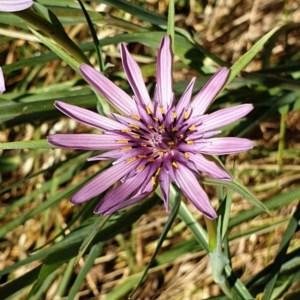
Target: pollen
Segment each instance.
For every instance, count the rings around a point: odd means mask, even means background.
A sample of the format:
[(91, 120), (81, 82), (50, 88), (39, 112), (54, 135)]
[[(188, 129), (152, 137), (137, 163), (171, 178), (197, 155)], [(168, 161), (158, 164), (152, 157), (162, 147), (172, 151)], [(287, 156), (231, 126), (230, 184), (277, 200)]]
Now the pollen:
[(161, 105), (159, 108), (159, 109), (162, 115), (166, 114), (165, 113), (164, 109)]
[(153, 186), (156, 185), (156, 177), (154, 176), (151, 177), (151, 182)]
[(146, 111), (148, 115), (152, 115), (152, 112), (149, 106), (144, 107), (146, 108)]
[(138, 159), (136, 158), (138, 157), (134, 156), (129, 158), (125, 161), (128, 163), (130, 163)]
[(185, 110), (184, 113), (184, 118), (185, 120), (188, 119), (189, 115), (189, 111)]
[(136, 115), (137, 114), (132, 114), (131, 117), (136, 120), (140, 121), (141, 120), (140, 116)]
[(116, 143), (124, 144), (128, 144), (129, 141), (125, 139), (118, 139), (120, 140), (116, 140)]
[(122, 129), (121, 132), (124, 133), (130, 133), (131, 131), (131, 129), (127, 128), (129, 129)]
[(132, 149), (132, 146), (123, 146), (125, 147), (121, 147), (121, 151), (127, 151)]
[(165, 126), (164, 125), (160, 125), (158, 128), (159, 131), (161, 131), (165, 129)]
[(189, 141), (186, 141), (186, 144), (190, 145), (195, 143), (191, 140), (187, 140)]
[(172, 115), (175, 120), (177, 118), (177, 114), (176, 111), (174, 111), (173, 110)]
[(178, 164), (174, 161), (173, 160), (172, 165), (176, 168), (178, 168)]
[(131, 134), (131, 138), (132, 137), (136, 139), (140, 139), (140, 135), (136, 134)]
[(133, 123), (130, 123), (129, 125), (130, 127), (135, 129), (138, 130), (141, 128), (137, 125)]
[(141, 165), (136, 168), (136, 172), (139, 172), (145, 169), (145, 165)]
[(189, 153), (187, 152), (185, 152), (184, 155), (186, 159), (189, 159)]
[(191, 125), (188, 129), (190, 130), (188, 131), (195, 131), (197, 129), (195, 125)]
[(160, 173), (161, 171), (161, 167), (159, 167), (156, 172), (155, 175), (156, 178)]

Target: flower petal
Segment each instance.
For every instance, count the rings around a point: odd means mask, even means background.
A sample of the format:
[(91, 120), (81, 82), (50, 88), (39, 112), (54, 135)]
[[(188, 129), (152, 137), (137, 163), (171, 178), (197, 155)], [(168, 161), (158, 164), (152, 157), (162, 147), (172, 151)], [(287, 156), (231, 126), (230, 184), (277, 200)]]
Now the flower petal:
[(206, 132), (212, 130), (214, 130), (227, 125), (236, 121), (242, 118), (246, 115), (253, 109), (253, 105), (251, 104), (243, 104), (237, 106), (221, 109), (206, 116), (202, 119), (202, 123), (197, 129), (198, 132)]
[(85, 79), (98, 91), (106, 98), (107, 98), (114, 107), (128, 115), (130, 115), (133, 113), (137, 113), (136, 105), (133, 99), (111, 81), (92, 67), (86, 64), (80, 64), (80, 70)]
[(187, 108), (190, 102), (192, 95), (194, 85), (196, 78), (194, 77), (190, 82), (189, 84), (182, 95), (178, 102), (176, 106), (176, 110), (179, 115), (185, 108)]
[(197, 154), (189, 153), (189, 157), (194, 163), (198, 171), (202, 172), (213, 178), (218, 179), (226, 180), (230, 180), (232, 179), (229, 173), (228, 173), (221, 167), (216, 163), (206, 158), (202, 155), (201, 154)]
[[(110, 214), (116, 211), (135, 203), (148, 194), (153, 190), (146, 189), (146, 191), (141, 192), (141, 190), (144, 190), (143, 186), (147, 186), (153, 173), (154, 169), (150, 167), (146, 167), (145, 169), (126, 180), (118, 186), (112, 190), (108, 192), (105, 196), (99, 203), (96, 207), (94, 212), (98, 214), (100, 213), (106, 215)], [(134, 193), (136, 194), (132, 197), (129, 196)]]
[(171, 40), (169, 36), (164, 36), (162, 40), (160, 48), (158, 52), (156, 77), (157, 79), (157, 94), (156, 98), (159, 106), (163, 107), (167, 107), (167, 108), (171, 106), (173, 102), (172, 77), (172, 57), (171, 44)]
[(55, 134), (47, 137), (49, 143), (58, 147), (74, 149), (91, 150), (104, 150), (119, 149), (123, 146), (128, 144), (121, 135), (113, 134)]
[(124, 161), (118, 164), (114, 165), (102, 172), (97, 176), (90, 181), (74, 194), (70, 202), (74, 204), (79, 204), (89, 200), (94, 197), (102, 193), (103, 192), (137, 166), (140, 160), (136, 160), (131, 162)]
[(218, 138), (212, 138), (204, 140), (203, 143), (196, 143), (198, 147), (199, 152), (203, 154), (214, 155), (223, 155), (232, 153), (236, 153), (248, 150), (253, 148), (253, 142), (249, 140), (244, 138), (228, 137), (222, 137)]
[(162, 193), (165, 209), (167, 211), (169, 211), (169, 200), (170, 186), (171, 180), (170, 176), (164, 168), (161, 170), (160, 177), (159, 175), (160, 188)]
[(5, 92), (6, 88), (5, 90), (5, 84), (3, 72), (1, 66), (0, 69), (0, 94), (4, 92)]
[(55, 101), (55, 106), (62, 112), (66, 115), (75, 120), (79, 122), (93, 127), (98, 129), (105, 130), (120, 130), (128, 128), (126, 126), (106, 117), (100, 115), (92, 111), (73, 105), (59, 101)]
[(214, 99), (220, 91), (226, 82), (230, 73), (230, 70), (226, 68), (221, 68), (218, 72), (211, 77), (211, 78), (194, 98), (191, 104), (191, 106), (193, 110), (193, 115), (195, 116), (204, 114)]
[(138, 65), (129, 52), (124, 44), (121, 44), (121, 54), (123, 66), (125, 72), (128, 80), (135, 95), (137, 100), (145, 105), (148, 106), (151, 101), (149, 94), (145, 85), (143, 77), (140, 69)]
[(33, 1), (31, 0), (0, 0), (0, 11), (5, 12), (14, 12), (24, 10), (32, 6), (33, 5)]
[(216, 219), (217, 215), (211, 204), (207, 195), (200, 185), (194, 174), (187, 168), (180, 164), (178, 164), (178, 168), (175, 168), (175, 177), (176, 181), (179, 185), (179, 187), (182, 191), (188, 200), (192, 202), (195, 207), (200, 211), (207, 217), (211, 219)]

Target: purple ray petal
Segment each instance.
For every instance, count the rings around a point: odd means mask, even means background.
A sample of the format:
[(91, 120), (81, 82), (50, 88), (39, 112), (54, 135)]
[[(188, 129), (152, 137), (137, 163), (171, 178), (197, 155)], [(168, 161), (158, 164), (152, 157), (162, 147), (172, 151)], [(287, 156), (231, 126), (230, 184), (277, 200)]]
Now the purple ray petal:
[(62, 112), (66, 115), (75, 120), (79, 122), (101, 130), (122, 130), (127, 128), (126, 126), (108, 118), (86, 109), (73, 105), (59, 101), (55, 101), (55, 106)]
[(126, 114), (129, 115), (133, 113), (137, 113), (136, 105), (132, 98), (130, 97), (122, 90), (111, 81), (92, 67), (86, 64), (80, 64), (80, 70), (85, 79), (98, 91), (106, 98), (107, 98), (114, 107)]
[(175, 177), (176, 181), (179, 185), (179, 187), (182, 191), (188, 200), (192, 202), (195, 207), (200, 211), (207, 217), (211, 219), (216, 219), (217, 215), (211, 204), (207, 195), (200, 185), (195, 176), (190, 170), (182, 165), (178, 164), (178, 168), (175, 169)]
[(171, 180), (170, 176), (165, 169), (162, 169), (159, 178), (159, 183), (163, 198), (165, 210), (168, 211), (169, 211), (169, 200), (170, 186)]
[(135, 95), (137, 100), (145, 105), (148, 106), (151, 101), (149, 94), (146, 88), (142, 74), (140, 69), (138, 65), (129, 52), (124, 44), (121, 44), (121, 54), (123, 66), (125, 72), (128, 80)]
[(172, 60), (171, 41), (169, 36), (165, 36), (162, 40), (160, 48), (158, 52), (156, 77), (157, 79), (157, 93), (156, 98), (159, 105), (163, 107), (168, 107), (167, 108), (171, 106), (173, 101), (172, 75)]
[(33, 5), (33, 1), (31, 0), (0, 0), (0, 11), (5, 12), (14, 12), (24, 10), (32, 6)]
[(244, 138), (228, 137), (222, 137), (218, 138), (211, 138), (206, 140), (202, 143), (199, 143), (198, 146), (199, 152), (203, 154), (214, 155), (223, 155), (232, 153), (236, 153), (248, 150), (253, 148), (253, 142), (249, 140)]
[(190, 102), (192, 95), (194, 85), (196, 78), (194, 77), (190, 82), (186, 89), (179, 100), (177, 105), (176, 106), (176, 110), (178, 114), (181, 114), (184, 109), (187, 108)]
[(129, 144), (125, 140), (123, 136), (115, 134), (56, 134), (48, 136), (48, 141), (49, 143), (58, 147), (74, 149), (91, 150), (102, 150), (119, 149), (124, 146)]
[(216, 163), (204, 157), (203, 155), (190, 153), (189, 156), (190, 158), (194, 163), (199, 172), (203, 172), (209, 176), (216, 179), (230, 180), (232, 179), (229, 173), (228, 173), (221, 167)]
[(235, 106), (218, 110), (206, 116), (202, 119), (202, 124), (197, 128), (198, 132), (205, 132), (209, 131), (214, 130), (232, 123), (242, 118), (246, 115), (253, 109), (253, 105), (251, 104), (243, 104), (241, 105)]
[(200, 91), (194, 98), (191, 104), (191, 106), (193, 110), (193, 115), (195, 116), (204, 114), (209, 106), (225, 84), (228, 78), (230, 71), (229, 69), (225, 68), (221, 68), (217, 73), (213, 75), (210, 79)]
[[(98, 213), (105, 214), (110, 214), (116, 211), (133, 204), (140, 200), (140, 196), (144, 197), (148, 194), (153, 190), (146, 189), (145, 193), (144, 188), (150, 181), (150, 179), (155, 169), (150, 166), (145, 168), (145, 169), (126, 180), (117, 187), (110, 191), (105, 196), (99, 203), (96, 207), (94, 212), (100, 214)], [(134, 193), (136, 194), (128, 199), (129, 196)]]
[(0, 69), (0, 94), (4, 92), (5, 92), (6, 88), (5, 90), (5, 84), (3, 72), (1, 66)]
[(137, 166), (140, 160), (136, 160), (132, 162), (123, 162), (112, 166), (101, 173), (86, 184), (78, 191), (74, 194), (70, 202), (74, 204), (79, 204), (89, 200), (94, 197), (102, 193), (103, 192)]

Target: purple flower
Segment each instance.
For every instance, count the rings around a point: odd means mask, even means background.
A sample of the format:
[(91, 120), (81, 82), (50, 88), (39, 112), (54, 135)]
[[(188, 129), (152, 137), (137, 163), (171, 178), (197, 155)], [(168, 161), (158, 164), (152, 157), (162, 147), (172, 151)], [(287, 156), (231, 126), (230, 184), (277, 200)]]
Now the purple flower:
[(5, 83), (2, 69), (0, 66), (0, 93), (1, 95), (4, 91), (5, 93), (6, 88), (5, 90)]
[(32, 6), (33, 2), (32, 0), (0, 0), (0, 11), (5, 12), (14, 12), (24, 10)]
[(89, 150), (101, 150), (106, 151), (88, 160), (115, 160), (112, 166), (101, 173), (84, 186), (72, 197), (71, 202), (77, 204), (82, 203), (102, 193), (116, 183), (115, 187), (108, 191), (95, 208), (95, 214), (109, 214), (135, 203), (147, 196), (159, 185), (161, 189), (166, 210), (169, 206), (169, 191), (171, 182), (175, 183), (186, 197), (198, 209), (209, 218), (213, 219), (217, 217), (216, 213), (210, 203), (208, 196), (199, 184), (199, 178), (203, 173), (213, 178), (225, 180), (231, 180), (231, 176), (213, 160), (207, 158), (206, 155), (221, 155), (243, 151), (253, 148), (253, 143), (247, 139), (232, 137), (215, 137), (220, 131), (221, 127), (241, 119), (251, 111), (253, 107), (250, 103), (224, 109), (205, 115), (207, 109), (224, 85), (229, 75), (229, 69), (221, 68), (192, 100), (192, 93), (195, 77), (190, 83), (179, 100), (175, 101), (172, 86), (172, 54), (170, 46), (170, 37), (164, 36), (158, 53), (157, 64), (157, 83), (153, 101), (149, 96), (140, 69), (126, 48), (124, 44), (120, 44), (123, 67), (135, 96), (131, 97), (100, 73), (88, 65), (82, 63), (80, 70), (85, 79), (109, 101), (122, 114), (112, 113), (110, 118), (98, 114), (76, 106), (58, 101), (54, 104), (63, 113), (79, 122), (101, 130), (99, 134), (55, 134), (48, 137), (49, 143), (58, 147)]

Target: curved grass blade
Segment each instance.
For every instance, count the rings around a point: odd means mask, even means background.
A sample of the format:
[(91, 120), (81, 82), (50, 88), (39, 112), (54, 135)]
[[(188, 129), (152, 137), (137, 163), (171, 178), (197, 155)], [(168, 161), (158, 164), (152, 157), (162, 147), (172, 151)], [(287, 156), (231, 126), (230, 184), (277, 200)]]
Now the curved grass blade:
[(270, 273), (271, 276), (268, 283), (267, 284), (264, 291), (263, 300), (268, 300), (272, 299), (272, 295), (275, 287), (275, 284), (279, 274), (279, 272), (283, 263), (291, 240), (298, 228), (298, 224), (300, 217), (300, 203), (299, 201), (297, 208), (290, 221), (279, 246), (278, 252), (274, 261), (274, 265)]
[(231, 82), (242, 69), (249, 63), (262, 48), (265, 44), (271, 37), (279, 28), (280, 27), (275, 27), (258, 40), (255, 44), (232, 65), (231, 70), (231, 71), (227, 84)]
[(160, 250), (163, 243), (178, 213), (181, 201), (181, 197), (179, 192), (178, 190), (175, 196), (174, 202), (171, 213), (164, 227), (161, 235), (160, 236), (155, 249), (148, 264), (143, 273), (136, 287), (132, 292), (129, 297), (130, 300), (136, 292), (137, 290), (142, 284), (149, 270), (152, 266), (159, 251)]
[(203, 183), (209, 185), (225, 186), (225, 187), (229, 188), (238, 193), (250, 202), (257, 207), (261, 209), (261, 211), (266, 212), (270, 214), (270, 212), (267, 206), (256, 198), (248, 189), (237, 181), (235, 180), (229, 181), (207, 178), (203, 180)]

